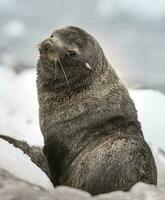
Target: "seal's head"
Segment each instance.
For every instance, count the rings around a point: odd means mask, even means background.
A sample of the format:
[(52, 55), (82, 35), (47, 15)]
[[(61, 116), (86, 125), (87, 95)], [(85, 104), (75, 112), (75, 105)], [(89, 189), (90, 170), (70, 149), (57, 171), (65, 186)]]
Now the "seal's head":
[(59, 86), (65, 86), (69, 85), (72, 86), (78, 82), (85, 82), (91, 75), (93, 76), (100, 73), (103, 69), (103, 60), (105, 61), (104, 53), (98, 43), (93, 37), (83, 30), (76, 27), (70, 26), (54, 31), (51, 36), (39, 44), (39, 48), (40, 56), (38, 64), (38, 73), (45, 79), (53, 80)]

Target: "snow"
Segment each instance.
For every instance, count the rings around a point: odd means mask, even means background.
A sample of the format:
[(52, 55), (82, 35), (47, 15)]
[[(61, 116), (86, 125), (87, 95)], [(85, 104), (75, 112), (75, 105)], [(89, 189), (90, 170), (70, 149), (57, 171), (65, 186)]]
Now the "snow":
[[(19, 139), (27, 141), (30, 145), (43, 145), (43, 139), (39, 128), (38, 113), (38, 104), (36, 88), (36, 74), (35, 69), (26, 70), (19, 74), (15, 74), (11, 69), (0, 65), (0, 78), (1, 82), (0, 89), (0, 133)], [(165, 174), (164, 168), (165, 160), (165, 156), (160, 151), (158, 147), (165, 149), (165, 128), (164, 124), (165, 104), (165, 95), (157, 91), (149, 90), (130, 90), (130, 94), (134, 101), (138, 110), (139, 120), (141, 121), (144, 135), (147, 141), (151, 144), (152, 149), (155, 156), (159, 172), (159, 180), (160, 185), (164, 182)], [(52, 189), (52, 185), (45, 174), (35, 165), (30, 160), (28, 156), (23, 154), (23, 152), (4, 141), (0, 139), (0, 167), (8, 170), (19, 177), (48, 189)]]

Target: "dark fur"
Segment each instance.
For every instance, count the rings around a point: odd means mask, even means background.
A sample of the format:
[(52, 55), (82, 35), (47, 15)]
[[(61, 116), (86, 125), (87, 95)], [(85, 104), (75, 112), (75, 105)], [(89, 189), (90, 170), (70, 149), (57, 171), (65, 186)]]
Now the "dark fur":
[[(137, 113), (133, 102), (127, 90), (107, 60), (98, 42), (90, 35), (81, 29), (74, 27), (67, 27), (53, 32), (53, 37), (45, 40), (52, 40), (57, 37), (63, 45), (61, 48), (55, 42), (53, 48), (55, 53), (59, 53), (61, 62), (68, 77), (70, 88), (69, 88), (59, 63), (55, 66), (53, 62), (40, 58), (37, 67), (37, 83), (40, 118), (40, 127), (45, 140), (44, 153), (46, 156), (54, 186), (61, 185), (67, 185), (85, 190), (95, 195), (96, 194), (118, 190), (128, 191), (136, 182), (140, 181), (151, 184), (157, 184), (157, 172), (153, 156), (150, 149), (144, 139), (139, 121), (137, 119)], [(67, 55), (69, 48), (78, 48), (79, 52), (78, 56), (70, 59)], [(85, 67), (85, 62), (91, 66), (91, 71)], [(43, 43), (41, 43), (41, 51)]]

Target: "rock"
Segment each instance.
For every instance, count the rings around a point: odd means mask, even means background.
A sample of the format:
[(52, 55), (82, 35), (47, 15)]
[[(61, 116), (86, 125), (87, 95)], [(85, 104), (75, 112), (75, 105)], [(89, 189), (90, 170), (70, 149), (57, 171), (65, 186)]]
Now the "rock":
[(102, 194), (95, 197), (95, 200), (131, 200), (130, 196), (126, 192), (118, 191), (119, 192), (114, 192), (107, 194)]
[(152, 185), (148, 185), (143, 183), (138, 183), (128, 192), (121, 192), (121, 191), (109, 193), (110, 194), (105, 194), (99, 195), (94, 198), (96, 200), (161, 200), (165, 199), (165, 187), (159, 188), (156, 187)]
[(148, 185), (143, 183), (138, 183), (131, 189), (130, 193), (130, 197), (131, 195), (132, 199), (136, 199), (145, 200), (149, 199), (151, 200), (156, 198), (153, 198), (157, 196), (157, 189), (156, 187), (152, 185)]
[(132, 199), (147, 200), (161, 200), (165, 199), (165, 187), (157, 187), (152, 185), (148, 185), (143, 183), (137, 183), (131, 190), (130, 192), (129, 192)]
[(55, 199), (62, 200), (91, 200), (93, 199), (89, 193), (84, 191), (81, 191), (81, 190), (68, 187), (64, 186), (60, 186), (56, 187), (54, 192), (53, 193), (53, 197), (54, 195)]
[(17, 178), (5, 170), (1, 169), (0, 170), (0, 199), (3, 200), (22, 200), (20, 199), (27, 200), (37, 200), (41, 199), (48, 200), (53, 200), (53, 197), (44, 189), (40, 187), (26, 182), (22, 180)]

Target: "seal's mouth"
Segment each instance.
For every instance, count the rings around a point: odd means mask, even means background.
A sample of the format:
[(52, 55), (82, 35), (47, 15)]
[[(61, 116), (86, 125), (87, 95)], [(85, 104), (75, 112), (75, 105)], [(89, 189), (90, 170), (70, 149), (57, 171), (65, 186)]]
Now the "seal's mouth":
[[(70, 88), (69, 79), (72, 77), (68, 77), (67, 73), (66, 72), (60, 59), (61, 55), (61, 52), (57, 46), (50, 40), (45, 40), (47, 41), (42, 42), (40, 47), (39, 50), (41, 60), (48, 64), (45, 66), (49, 67), (49, 71), (51, 69), (54, 73), (54, 79), (56, 80), (56, 84), (61, 85), (63, 85), (66, 80), (66, 82), (70, 90)], [(62, 73), (57, 72), (59, 71), (58, 69), (60, 68), (63, 75), (62, 77), (61, 74), (59, 79), (58, 76), (58, 75)]]
[(41, 52), (43, 51), (39, 49), (40, 55), (41, 58), (45, 60), (49, 58), (48, 57), (47, 53), (43, 52)]

